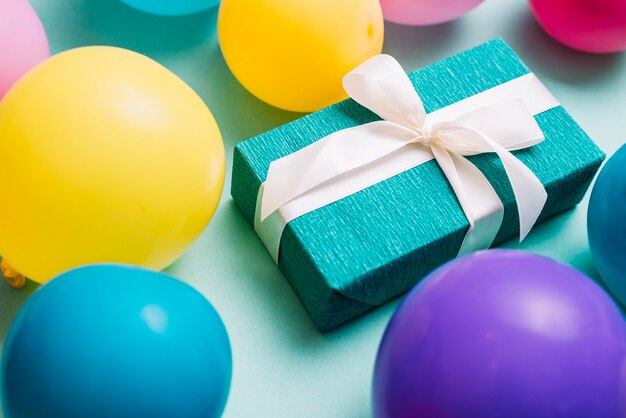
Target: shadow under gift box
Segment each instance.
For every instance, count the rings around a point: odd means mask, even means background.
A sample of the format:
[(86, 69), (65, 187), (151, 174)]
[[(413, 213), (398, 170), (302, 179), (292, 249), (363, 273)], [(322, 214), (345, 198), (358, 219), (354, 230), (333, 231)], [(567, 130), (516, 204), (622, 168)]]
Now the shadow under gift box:
[[(429, 272), (457, 255), (469, 226), (468, 222), (451, 187), (436, 161), (433, 160), (291, 221), (284, 230), (280, 245), (278, 265), (306, 307), (319, 330), (327, 331), (362, 313), (407, 291)], [(605, 155), (565, 110), (559, 106), (534, 117), (545, 134), (545, 141), (528, 149), (514, 152), (515, 156), (530, 168), (546, 188), (548, 199), (540, 217), (540, 221), (572, 207), (581, 201)], [(379, 120), (378, 116), (349, 99), (240, 143), (235, 147), (231, 194), (249, 223), (253, 226), (258, 192), (272, 161), (292, 153), (336, 131)], [(427, 113), (431, 112), (529, 73), (528, 69), (504, 41), (497, 39), (410, 74), (410, 79), (422, 98)], [(494, 244), (498, 244), (519, 234), (518, 212), (511, 187), (496, 153), (468, 157), (488, 178), (504, 204), (504, 219)]]

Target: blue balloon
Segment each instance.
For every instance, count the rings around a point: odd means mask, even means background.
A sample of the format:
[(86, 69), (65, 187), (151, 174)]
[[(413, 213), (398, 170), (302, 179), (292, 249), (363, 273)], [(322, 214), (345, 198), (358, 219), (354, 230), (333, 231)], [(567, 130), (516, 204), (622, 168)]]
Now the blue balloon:
[(229, 392), (232, 369), (231, 351), (227, 332), (217, 312), (203, 296), (191, 287), (164, 274), (138, 268), (118, 265), (93, 265), (66, 272), (38, 289), (24, 305), (13, 323), (5, 344), (0, 384), (5, 418), (108, 418), (143, 417), (158, 418), (217, 417), (222, 414)]
[(207, 10), (219, 4), (219, 0), (120, 0), (124, 3), (132, 7), (140, 10), (146, 12), (160, 15), (177, 16), (192, 14)]
[(626, 145), (620, 148), (608, 161), (598, 177), (592, 192), (588, 214), (588, 237), (593, 260), (602, 279), (612, 293), (620, 300), (622, 304), (626, 304)]

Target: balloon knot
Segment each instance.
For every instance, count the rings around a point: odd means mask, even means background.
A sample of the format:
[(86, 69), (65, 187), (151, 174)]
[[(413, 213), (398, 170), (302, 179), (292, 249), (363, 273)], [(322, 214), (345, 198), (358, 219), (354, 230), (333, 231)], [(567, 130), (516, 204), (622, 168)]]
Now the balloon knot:
[(26, 282), (25, 276), (14, 269), (3, 259), (0, 263), (0, 268), (4, 277), (8, 281), (9, 285), (15, 288), (20, 288), (24, 286)]

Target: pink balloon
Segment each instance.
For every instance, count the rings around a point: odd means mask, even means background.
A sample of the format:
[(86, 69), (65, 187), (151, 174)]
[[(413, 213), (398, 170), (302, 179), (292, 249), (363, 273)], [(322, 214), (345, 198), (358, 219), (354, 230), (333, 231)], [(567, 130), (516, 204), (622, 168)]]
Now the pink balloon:
[(408, 25), (428, 25), (441, 23), (457, 19), (482, 3), (483, 0), (380, 0), (385, 20), (396, 23)]
[(548, 34), (565, 45), (582, 51), (596, 53), (612, 53), (626, 50), (626, 0), (530, 0), (530, 4), (534, 14), (540, 24)]
[(46, 59), (49, 55), (49, 47), (46, 35), (41, 22), (30, 4), (25, 0), (0, 0), (0, 99), (20, 77), (36, 64)]

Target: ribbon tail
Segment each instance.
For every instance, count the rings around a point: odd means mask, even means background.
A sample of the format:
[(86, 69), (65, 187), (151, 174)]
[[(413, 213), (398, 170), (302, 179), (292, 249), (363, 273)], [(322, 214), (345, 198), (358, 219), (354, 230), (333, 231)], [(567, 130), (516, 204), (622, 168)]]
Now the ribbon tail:
[(520, 232), (520, 242), (524, 240), (539, 218), (547, 200), (548, 195), (543, 185), (532, 171), (512, 154), (504, 149), (498, 153), (508, 177), (516, 199), (519, 216)]
[(492, 186), (482, 172), (468, 160), (459, 154), (451, 152), (437, 145), (433, 145), (431, 149), (438, 163), (448, 180), (456, 195), (460, 205), (469, 222), (470, 226), (466, 234), (460, 250), (459, 255), (490, 247), (498, 234), (502, 223), (504, 212), (503, 204)]
[[(435, 125), (434, 130), (440, 141), (449, 149), (457, 150), (465, 155), (473, 154), (467, 151), (472, 148), (478, 149), (482, 152), (495, 152), (501, 160), (514, 194), (519, 214), (520, 236), (520, 242), (526, 237), (538, 219), (547, 200), (547, 192), (537, 176), (501, 144), (483, 131), (461, 122), (453, 122), (451, 123), (443, 123)], [(538, 126), (533, 118), (527, 115), (520, 114), (520, 124), (527, 124), (526, 133), (529, 145), (538, 139), (537, 134)], [(517, 140), (523, 144), (525, 138), (521, 137)]]
[(518, 209), (520, 230), (520, 242), (524, 240), (537, 221), (545, 205), (548, 195), (542, 183), (533, 172), (510, 152), (499, 143), (487, 135), (475, 129), (470, 131), (472, 131), (480, 137), (499, 156), (512, 188)]

